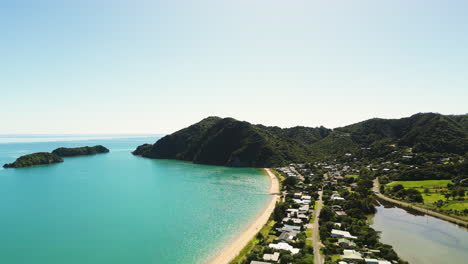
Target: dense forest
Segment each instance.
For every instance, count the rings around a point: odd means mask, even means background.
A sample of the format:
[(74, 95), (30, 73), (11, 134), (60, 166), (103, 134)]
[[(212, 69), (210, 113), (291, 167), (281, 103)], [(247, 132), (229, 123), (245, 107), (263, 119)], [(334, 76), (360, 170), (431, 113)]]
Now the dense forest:
[(407, 118), (395, 119), (372, 119), (336, 129), (300, 127), (287, 128), (271, 127), (256, 125), (230, 118), (209, 117), (195, 124), (162, 138), (152, 145), (146, 144), (138, 147), (132, 154), (150, 158), (174, 159), (190, 161), (197, 163), (241, 167), (268, 167), (281, 166), (291, 162), (303, 162), (321, 159), (339, 159), (351, 156), (371, 160), (386, 158), (403, 153), (449, 155), (462, 157), (468, 152), (468, 115), (451, 116), (432, 113), (419, 113)]

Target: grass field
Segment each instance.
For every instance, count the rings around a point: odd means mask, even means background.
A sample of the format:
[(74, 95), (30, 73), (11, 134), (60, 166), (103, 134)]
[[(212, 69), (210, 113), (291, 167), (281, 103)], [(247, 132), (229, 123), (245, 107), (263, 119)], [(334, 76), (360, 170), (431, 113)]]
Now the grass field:
[(468, 200), (454, 200), (452, 199), (447, 201), (446, 197), (442, 193), (442, 191), (446, 191), (447, 184), (452, 183), (450, 180), (428, 180), (424, 181), (398, 181), (392, 182), (386, 185), (386, 188), (399, 184), (403, 185), (406, 189), (412, 188), (418, 190), (422, 195), (424, 200), (424, 204), (429, 208), (435, 207), (434, 203), (440, 200), (447, 202), (439, 209), (446, 210), (456, 210), (461, 211), (468, 208)]
[(445, 201), (446, 200), (445, 196), (444, 196), (440, 193), (433, 192), (427, 193), (421, 192), (422, 195), (425, 203), (433, 203), (439, 200)]
[(402, 185), (406, 188), (411, 188), (422, 189), (427, 188), (429, 189), (442, 188), (446, 187), (448, 183), (452, 183), (452, 181), (450, 180), (427, 180), (423, 181), (395, 181), (388, 184), (386, 185), (388, 186), (392, 186), (397, 184), (401, 184)]
[[(423, 181), (399, 181), (391, 182), (385, 186), (390, 187), (399, 184), (404, 185), (405, 189), (412, 188), (418, 190), (422, 195), (425, 203), (433, 203), (439, 200), (445, 201), (446, 199), (440, 191), (446, 190), (447, 184), (452, 183), (450, 180), (427, 180)], [(426, 188), (428, 191), (428, 193), (425, 192)]]
[(443, 206), (442, 205), (442, 209), (446, 210), (450, 210), (450, 209), (454, 210), (458, 210), (461, 211), (468, 208), (468, 200), (465, 200), (461, 201), (451, 201), (447, 204)]
[(354, 178), (355, 179), (359, 177), (359, 175), (346, 175), (345, 178)]

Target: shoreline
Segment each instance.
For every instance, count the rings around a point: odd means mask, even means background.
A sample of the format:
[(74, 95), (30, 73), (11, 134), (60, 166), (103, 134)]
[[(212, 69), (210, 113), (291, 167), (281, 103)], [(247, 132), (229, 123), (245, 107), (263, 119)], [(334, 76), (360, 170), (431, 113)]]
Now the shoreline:
[(468, 222), (460, 219), (436, 212), (429, 209), (422, 208), (412, 204), (394, 199), (386, 196), (380, 193), (379, 190), (380, 182), (379, 184), (378, 179), (375, 179), (374, 182), (373, 191), (374, 189), (374, 194), (379, 198), (383, 200), (401, 207), (406, 208), (413, 210), (415, 210), (421, 213), (426, 214), (439, 219), (442, 220), (455, 224), (464, 228), (468, 228)]
[(245, 231), (244, 231), (228, 245), (224, 248), (216, 255), (212, 258), (208, 260), (207, 264), (227, 264), (231, 262), (241, 251), (255, 236), (263, 227), (268, 221), (274, 209), (279, 198), (278, 194), (279, 192), (279, 182), (277, 178), (268, 168), (263, 168), (266, 172), (270, 179), (270, 187), (269, 192), (271, 196), (270, 200), (263, 209), (261, 213), (248, 227)]

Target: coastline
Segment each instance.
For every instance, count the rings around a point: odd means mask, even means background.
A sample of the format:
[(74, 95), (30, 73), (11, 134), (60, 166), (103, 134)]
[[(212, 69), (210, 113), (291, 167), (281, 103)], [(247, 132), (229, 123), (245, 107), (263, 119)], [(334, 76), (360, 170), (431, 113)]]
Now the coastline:
[(244, 231), (230, 244), (227, 247), (223, 248), (221, 252), (209, 260), (207, 264), (227, 264), (233, 260), (247, 244), (261, 229), (268, 221), (276, 205), (276, 203), (279, 199), (278, 192), (279, 194), (279, 182), (275, 175), (268, 168), (264, 168), (268, 175), (270, 179), (270, 187), (269, 192), (271, 196), (270, 200), (264, 208), (262, 212), (253, 223), (250, 224), (248, 228)]

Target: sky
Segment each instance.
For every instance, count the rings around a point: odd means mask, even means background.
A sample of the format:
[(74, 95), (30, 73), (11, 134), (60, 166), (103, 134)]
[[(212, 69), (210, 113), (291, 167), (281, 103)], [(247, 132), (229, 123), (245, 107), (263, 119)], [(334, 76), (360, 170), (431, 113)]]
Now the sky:
[(421, 112), (437, 112), (445, 114), (466, 114), (468, 110), (468, 1), (396, 0), (341, 0), (329, 1), (299, 0), (241, 0), (231, 1), (209, 0), (130, 0), (126, 1), (108, 0), (55, 1), (51, 0), (4, 0), (0, 5), (0, 134), (67, 134), (170, 133), (210, 116), (232, 117), (250, 122), (289, 127), (296, 125), (338, 127), (375, 117), (398, 118)]

